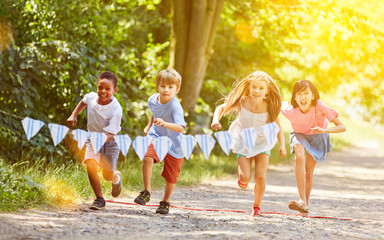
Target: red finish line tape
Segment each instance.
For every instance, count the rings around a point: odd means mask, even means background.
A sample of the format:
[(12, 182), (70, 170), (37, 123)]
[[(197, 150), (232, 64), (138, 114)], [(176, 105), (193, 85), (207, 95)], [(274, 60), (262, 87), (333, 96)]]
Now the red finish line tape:
[[(325, 216), (307, 216), (298, 214), (294, 214), (275, 212), (260, 212), (263, 214), (286, 215), (284, 216), (299, 216), (307, 218), (322, 219), (331, 219), (335, 220), (352, 221), (376, 223), (384, 224), (384, 222), (380, 221), (368, 220), (357, 219), (349, 218), (329, 217)], [(171, 207), (176, 208), (190, 210), (197, 211), (201, 211), (222, 212), (228, 212), (243, 213), (247, 213), (246, 211), (238, 210), (230, 210), (210, 209), (202, 209), (185, 207), (170, 205)], [(110, 200), (106, 200), (106, 202), (121, 204), (130, 205), (138, 205), (140, 204)], [(145, 205), (143, 206), (152, 207), (158, 207), (158, 205)]]

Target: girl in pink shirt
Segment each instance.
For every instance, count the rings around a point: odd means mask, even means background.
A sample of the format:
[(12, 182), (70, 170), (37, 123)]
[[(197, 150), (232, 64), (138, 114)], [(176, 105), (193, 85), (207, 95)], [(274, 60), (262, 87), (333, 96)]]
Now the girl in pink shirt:
[[(291, 106), (286, 107), (282, 107), (281, 113), (290, 120), (293, 130), (290, 134), (290, 143), (291, 153), (295, 153), (295, 171), (296, 179), (300, 201), (290, 201), (289, 208), (305, 214), (308, 213), (308, 202), (312, 187), (313, 181), (313, 171), (318, 161), (324, 161), (326, 157), (326, 153), (331, 151), (332, 146), (330, 142), (329, 133), (335, 133), (347, 131), (345, 127), (338, 117), (338, 112), (326, 105), (320, 98), (319, 93), (313, 83), (307, 80), (300, 80), (294, 84), (291, 100)], [(328, 122), (335, 123), (334, 127), (328, 128)], [(307, 152), (306, 157), (304, 152)]]

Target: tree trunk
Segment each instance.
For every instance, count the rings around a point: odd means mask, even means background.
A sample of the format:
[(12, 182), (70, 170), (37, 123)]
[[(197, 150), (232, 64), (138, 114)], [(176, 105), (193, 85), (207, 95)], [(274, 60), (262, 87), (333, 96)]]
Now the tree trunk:
[(212, 48), (224, 0), (173, 0), (173, 20), (170, 59), (170, 66), (176, 69), (181, 75), (183, 79), (179, 96), (182, 100), (181, 104), (186, 111), (193, 112), (197, 99), (199, 96), (208, 63), (213, 52)]

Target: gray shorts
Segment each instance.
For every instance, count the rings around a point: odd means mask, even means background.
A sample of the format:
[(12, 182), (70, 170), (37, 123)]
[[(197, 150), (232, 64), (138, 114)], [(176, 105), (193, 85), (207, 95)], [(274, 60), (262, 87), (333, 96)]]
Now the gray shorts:
[(90, 141), (86, 141), (86, 150), (85, 157), (83, 163), (86, 164), (86, 160), (91, 159), (93, 159), (97, 161), (100, 167), (106, 170), (112, 171), (116, 171), (117, 166), (117, 162), (119, 155), (119, 148), (115, 140), (111, 140), (113, 141), (107, 142), (105, 143), (98, 153), (95, 153), (91, 145)]

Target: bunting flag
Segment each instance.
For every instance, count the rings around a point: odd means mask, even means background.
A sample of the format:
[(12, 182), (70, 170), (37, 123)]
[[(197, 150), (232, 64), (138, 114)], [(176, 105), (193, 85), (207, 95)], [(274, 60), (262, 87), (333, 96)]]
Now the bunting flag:
[(207, 134), (203, 135), (195, 135), (195, 137), (206, 159), (208, 160), (210, 154), (216, 142), (214, 138), (210, 135), (206, 135)]
[(181, 148), (185, 158), (188, 160), (189, 160), (191, 154), (192, 154), (194, 147), (195, 146), (197, 142), (195, 138), (191, 135), (180, 135), (179, 138), (180, 136), (179, 140), (181, 144)]
[(214, 134), (220, 146), (226, 155), (229, 155), (230, 151), (230, 148), (232, 139), (230, 133), (227, 131), (221, 131), (214, 133)]
[(35, 136), (45, 123), (39, 120), (37, 120), (27, 117), (25, 117), (22, 121), (22, 123), (24, 130), (26, 134), (27, 139), (29, 140), (34, 136)]
[(253, 149), (257, 138), (258, 132), (255, 128), (251, 127), (252, 128), (247, 128), (243, 130), (240, 132), (240, 136), (241, 136), (243, 140), (246, 145), (246, 146), (250, 152), (253, 152)]
[(100, 150), (107, 140), (107, 136), (103, 133), (97, 132), (90, 132), (90, 140), (92, 147), (96, 154)]
[(277, 135), (280, 129), (276, 122), (271, 122), (273, 123), (269, 123), (261, 127), (261, 129), (264, 135), (268, 140), (268, 142), (271, 150), (273, 148), (277, 141)]
[(69, 130), (69, 128), (65, 126), (57, 124), (49, 123), (48, 126), (52, 137), (53, 143), (54, 141), (54, 146), (55, 146), (61, 142), (64, 138), (68, 132)]
[(120, 150), (124, 156), (126, 156), (129, 149), (132, 141), (129, 136), (125, 134), (126, 135), (116, 135), (114, 138)]
[(80, 129), (76, 129), (72, 131), (72, 133), (76, 141), (77, 141), (79, 150), (81, 150), (86, 142), (89, 138), (90, 137), (89, 132)]
[(155, 150), (156, 153), (159, 158), (160, 162), (163, 161), (164, 158), (168, 152), (172, 145), (172, 142), (169, 137), (165, 136), (164, 136), (154, 139), (153, 143)]
[(147, 151), (150, 144), (151, 144), (152, 138), (149, 136), (141, 137), (143, 136), (137, 136), (133, 142), (133, 147), (140, 160), (142, 161)]

